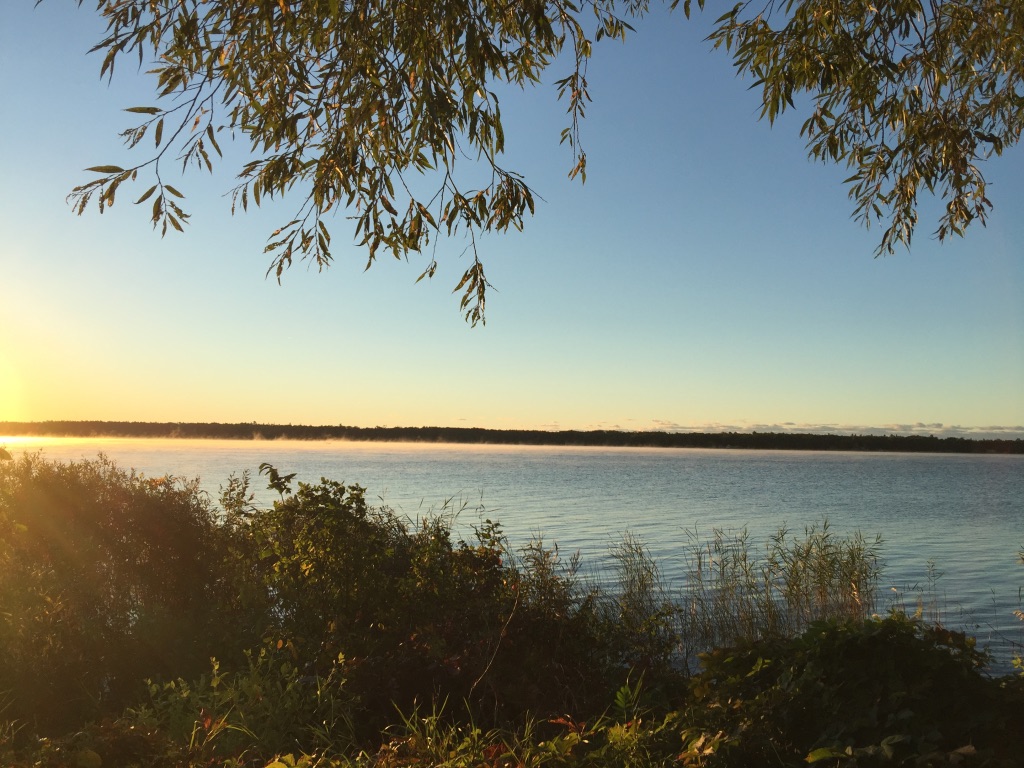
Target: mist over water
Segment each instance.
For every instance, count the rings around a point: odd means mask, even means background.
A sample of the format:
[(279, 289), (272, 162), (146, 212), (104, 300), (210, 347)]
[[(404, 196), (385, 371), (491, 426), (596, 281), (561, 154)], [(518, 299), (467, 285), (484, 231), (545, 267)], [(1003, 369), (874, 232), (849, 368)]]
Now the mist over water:
[[(1002, 670), (1024, 627), (1012, 614), (1019, 605), (1024, 572), (1017, 553), (1024, 545), (1024, 456), (836, 453), (675, 449), (612, 449), (574, 447), (275, 441), (0, 438), (15, 457), (27, 450), (42, 450), (45, 457), (61, 460), (95, 458), (99, 453), (149, 476), (197, 477), (215, 500), (228, 477), (249, 470), (258, 504), (270, 505), (277, 494), (267, 490), (257, 468), (264, 461), (309, 483), (322, 477), (366, 487), (368, 497), (414, 519), (445, 509), (459, 509), (455, 529), (470, 539), (473, 525), (486, 518), (499, 521), (515, 546), (540, 536), (567, 556), (579, 549), (585, 573), (606, 574), (613, 563), (608, 551), (628, 530), (647, 544), (669, 586), (681, 583), (687, 548), (696, 536), (705, 541), (716, 527), (737, 532), (746, 527), (757, 548), (783, 525), (797, 533), (826, 519), (838, 535), (859, 531), (869, 540), (881, 535), (883, 567), (880, 609), (884, 612), (895, 599), (912, 611), (923, 597), (927, 616), (936, 607), (947, 626), (964, 628), (998, 652)], [(933, 589), (928, 589), (929, 560), (941, 574)]]

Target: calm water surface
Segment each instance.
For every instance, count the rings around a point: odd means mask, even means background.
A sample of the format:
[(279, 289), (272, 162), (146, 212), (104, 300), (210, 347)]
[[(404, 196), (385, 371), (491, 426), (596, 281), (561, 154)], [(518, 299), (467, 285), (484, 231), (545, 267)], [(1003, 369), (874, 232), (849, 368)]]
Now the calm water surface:
[(14, 455), (39, 448), (50, 459), (94, 458), (100, 451), (121, 464), (152, 476), (199, 477), (214, 499), (228, 476), (250, 470), (261, 502), (269, 504), (276, 495), (263, 489), (256, 468), (265, 460), (307, 482), (323, 477), (367, 487), (368, 495), (413, 518), (441, 509), (447, 502), (462, 507), (456, 526), (470, 536), (472, 524), (484, 518), (498, 519), (516, 544), (539, 536), (566, 552), (581, 551), (585, 567), (597, 572), (607, 561), (609, 549), (628, 530), (647, 543), (670, 583), (681, 580), (682, 555), (694, 534), (707, 538), (715, 527), (736, 531), (746, 528), (758, 543), (784, 525), (798, 532), (827, 518), (835, 532), (882, 536), (884, 600), (898, 599), (913, 607), (926, 580), (929, 560), (943, 573), (928, 600), (944, 610), (947, 624), (964, 626), (1007, 658), (1009, 643), (1021, 641), (1021, 623), (1015, 619), (1024, 572), (1017, 555), (1024, 543), (1024, 456), (833, 453), (675, 449), (626, 449), (327, 442), (106, 439), (0, 439)]

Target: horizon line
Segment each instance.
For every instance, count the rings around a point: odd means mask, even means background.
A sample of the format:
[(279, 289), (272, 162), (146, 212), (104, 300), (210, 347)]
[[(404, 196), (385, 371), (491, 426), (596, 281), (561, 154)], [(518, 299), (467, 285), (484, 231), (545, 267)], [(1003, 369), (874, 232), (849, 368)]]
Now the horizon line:
[(408, 426), (377, 425), (368, 427), (342, 424), (313, 424), (247, 421), (169, 421), (82, 419), (48, 419), (23, 421), (0, 420), (0, 434), (10, 427), (16, 431), (3, 436), (43, 436), (18, 434), (22, 429), (60, 425), (73, 426), (101, 426), (200, 427), (205, 426), (242, 428), (376, 431), (437, 430), (504, 433), (516, 432), (555, 435), (561, 433), (591, 434), (614, 433), (625, 435), (697, 435), (760, 434), (794, 436), (801, 435), (851, 437), (921, 437), (945, 439), (1024, 441), (1024, 426), (968, 426), (921, 422), (878, 425), (846, 425), (834, 423), (799, 423), (791, 422), (730, 424), (715, 422), (696, 425), (686, 425), (667, 420), (654, 419), (646, 428), (627, 428), (618, 423), (610, 424), (600, 423), (579, 427), (565, 427), (556, 423), (542, 425), (538, 427), (497, 427), (434, 425)]

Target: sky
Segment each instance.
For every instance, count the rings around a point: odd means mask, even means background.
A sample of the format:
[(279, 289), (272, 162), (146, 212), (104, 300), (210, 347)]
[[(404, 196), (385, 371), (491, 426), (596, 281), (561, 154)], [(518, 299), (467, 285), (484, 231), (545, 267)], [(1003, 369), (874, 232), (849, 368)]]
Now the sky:
[[(143, 209), (129, 203), (150, 185), (121, 191), (113, 209), (76, 217), (64, 200), (71, 188), (92, 177), (82, 169), (99, 164), (131, 165), (149, 157), (123, 148), (117, 134), (134, 123), (124, 108), (155, 103), (149, 81), (125, 60), (110, 85), (99, 79), (100, 56), (86, 54), (104, 30), (93, 6), (64, 0), (9, 0), (0, 30), (0, 420), (128, 420), (556, 429), (845, 431), (1024, 437), (1024, 153), (1017, 146), (984, 167), (995, 209), (987, 225), (941, 244), (932, 237), (941, 203), (924, 199), (913, 249), (875, 259), (880, 227), (868, 230), (851, 218), (844, 169), (808, 161), (797, 115), (759, 123), (757, 95), (704, 40), (710, 22), (656, 11), (625, 44), (602, 40), (588, 69), (592, 97), (582, 135), (589, 162), (586, 185), (568, 179), (572, 155), (557, 139), (567, 119), (551, 85), (501, 92), (507, 142), (505, 165), (522, 173), (542, 199), (523, 232), (484, 237), (479, 246), (492, 285), (484, 328), (465, 324), (452, 289), (467, 265), (462, 238), (437, 242), (438, 275), (415, 285), (426, 261), (382, 259), (368, 271), (344, 213), (331, 221), (336, 264), (322, 273), (298, 263), (278, 282), (266, 278), (265, 240), (302, 203), (298, 198), (233, 218), (228, 193), (246, 148), (229, 146), (217, 172), (168, 179), (186, 194), (192, 225), (161, 239)], [(556, 62), (551, 79), (566, 73)]]

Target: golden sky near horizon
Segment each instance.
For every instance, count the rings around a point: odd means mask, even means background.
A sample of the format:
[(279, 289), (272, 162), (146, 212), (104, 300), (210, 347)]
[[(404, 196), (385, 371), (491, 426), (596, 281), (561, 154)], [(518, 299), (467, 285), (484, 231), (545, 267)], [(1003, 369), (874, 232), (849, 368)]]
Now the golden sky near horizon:
[(0, 329), (0, 420), (128, 420), (572, 429), (751, 429), (765, 426), (932, 429), (1024, 427), (1024, 158), (1018, 146), (985, 166), (995, 208), (988, 224), (940, 245), (929, 234), (943, 202), (922, 198), (922, 224), (911, 251), (875, 259), (879, 229), (865, 230), (852, 221), (841, 169), (808, 162), (795, 115), (769, 126), (756, 122), (757, 100), (722, 57), (707, 52), (701, 27), (651, 15), (624, 46), (602, 42), (589, 70), (593, 100), (584, 126), (589, 165), (586, 187), (565, 179), (572, 160), (557, 143), (565, 112), (549, 87), (502, 93), (510, 167), (522, 172), (543, 199), (523, 232), (480, 240), (491, 283), (487, 327), (468, 329), (450, 290), (466, 266), (465, 240), (438, 241), (439, 276), (414, 284), (423, 265), (383, 259), (368, 271), (344, 213), (331, 219), (337, 262), (324, 274), (296, 264), (280, 284), (266, 278), (266, 236), (294, 214), (290, 203), (232, 218), (224, 193), (234, 184), (231, 165), (247, 157), (242, 147), (226, 145), (223, 173), (167, 177), (184, 192), (194, 218), (184, 233), (159, 237), (127, 188), (108, 212), (73, 216), (64, 198), (92, 164), (144, 160), (125, 151), (116, 135), (131, 122), (122, 109), (152, 102), (151, 87), (126, 66), (108, 86), (97, 79), (100, 60), (85, 54), (104, 29), (93, 9), (58, 3), (17, 3), (0, 26), (0, 92), (22, 114), (47, 118), (0, 120), (0, 144), (11, 148), (0, 183)]

